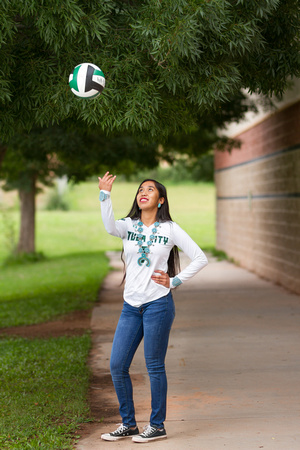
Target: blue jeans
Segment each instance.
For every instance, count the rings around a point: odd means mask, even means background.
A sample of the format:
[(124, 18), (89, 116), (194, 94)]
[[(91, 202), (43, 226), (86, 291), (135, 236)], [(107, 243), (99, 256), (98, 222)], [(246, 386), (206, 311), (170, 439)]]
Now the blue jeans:
[(125, 302), (122, 311), (116, 330), (113, 342), (110, 365), (112, 378), (119, 402), (119, 409), (123, 424), (132, 427), (136, 425), (132, 386), (129, 370), (133, 357), (142, 339), (144, 338), (144, 352), (147, 370), (150, 378), (151, 394), (151, 406), (152, 410), (150, 418), (150, 425), (163, 428), (166, 415), (167, 385), (167, 381), (165, 369), (165, 358), (167, 350), (170, 330), (175, 316), (175, 309), (171, 291), (165, 296), (145, 304), (140, 307), (134, 307)]

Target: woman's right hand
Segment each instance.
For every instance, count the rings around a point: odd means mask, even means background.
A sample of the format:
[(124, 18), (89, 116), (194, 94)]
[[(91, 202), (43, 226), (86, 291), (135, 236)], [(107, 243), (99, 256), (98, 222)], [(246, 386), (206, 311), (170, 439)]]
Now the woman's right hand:
[(101, 178), (102, 177), (98, 177), (99, 183), (99, 189), (102, 190), (111, 191), (114, 180), (115, 182), (116, 176), (116, 175), (114, 176), (110, 174), (108, 173), (110, 172), (106, 172), (104, 176)]

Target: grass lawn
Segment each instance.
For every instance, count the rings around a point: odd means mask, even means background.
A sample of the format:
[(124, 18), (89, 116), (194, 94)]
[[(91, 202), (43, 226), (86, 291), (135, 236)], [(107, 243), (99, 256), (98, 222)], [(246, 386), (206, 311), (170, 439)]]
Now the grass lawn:
[(0, 399), (0, 450), (13, 449), (27, 450), (32, 449), (57, 450), (72, 449), (75, 434), (79, 424), (87, 420), (89, 410), (86, 398), (89, 381), (89, 373), (86, 366), (86, 362), (90, 346), (90, 336), (81, 337), (25, 340), (27, 339), (0, 339), (0, 378), (1, 382)]
[(7, 267), (0, 271), (0, 323), (1, 327), (25, 325), (44, 322), (64, 314), (77, 310), (89, 309), (97, 298), (99, 287), (108, 271), (108, 260), (103, 252), (72, 254), (53, 257), (41, 262)]
[[(87, 360), (91, 342), (90, 334), (77, 337), (67, 337), (44, 339), (8, 338), (0, 332), (0, 449), (38, 449), (53, 450), (72, 449), (78, 425), (88, 420), (90, 415), (87, 399), (87, 392), (89, 381), (89, 371)], [(0, 275), (0, 319), (1, 327), (40, 323), (75, 310), (90, 308), (97, 298), (99, 287), (108, 270), (108, 260), (103, 252), (85, 253), (54, 256), (42, 262), (2, 268)]]
[[(16, 239), (19, 217), (17, 209), (0, 214), (0, 328), (41, 323), (73, 311), (90, 308), (97, 298), (98, 289), (109, 269), (105, 251), (121, 248), (121, 241), (107, 234), (101, 221), (97, 182), (93, 183), (84, 183), (69, 189), (67, 199), (71, 206), (70, 211), (47, 211), (39, 205), (36, 220), (36, 241), (37, 251), (45, 253), (46, 259), (40, 262), (20, 265), (1, 265), (9, 253), (9, 243)], [(89, 379), (89, 370), (86, 363), (90, 345), (90, 336), (43, 339), (9, 338), (0, 332), (0, 449), (36, 449), (55, 450), (71, 449), (78, 424), (89, 419), (89, 411), (86, 399)], [(183, 185), (169, 185), (168, 191), (171, 213), (174, 220), (206, 251), (215, 246), (215, 193), (213, 184), (198, 183)], [(123, 218), (130, 209), (137, 187), (137, 183), (125, 183), (116, 181), (112, 194), (115, 218)], [(45, 203), (45, 196), (38, 196), (38, 205)]]

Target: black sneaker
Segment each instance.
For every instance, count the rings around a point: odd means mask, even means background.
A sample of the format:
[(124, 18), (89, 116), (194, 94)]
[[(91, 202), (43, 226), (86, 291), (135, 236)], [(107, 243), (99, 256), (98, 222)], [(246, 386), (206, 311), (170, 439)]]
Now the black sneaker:
[(135, 442), (140, 443), (147, 442), (159, 439), (167, 438), (166, 430), (165, 429), (159, 430), (157, 427), (149, 425), (145, 428), (144, 432), (139, 435), (132, 438), (132, 441)]
[(135, 429), (131, 429), (131, 428), (123, 424), (120, 424), (120, 426), (114, 432), (110, 433), (106, 433), (101, 435), (101, 439), (108, 441), (114, 441), (125, 438), (134, 436), (139, 434), (139, 431), (137, 427)]

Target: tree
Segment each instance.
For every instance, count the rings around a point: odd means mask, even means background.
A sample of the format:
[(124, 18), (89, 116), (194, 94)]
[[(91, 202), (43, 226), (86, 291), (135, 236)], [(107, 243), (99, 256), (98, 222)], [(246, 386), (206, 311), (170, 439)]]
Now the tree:
[[(146, 144), (129, 135), (106, 137), (96, 128), (89, 129), (84, 123), (68, 121), (62, 122), (60, 126), (40, 127), (34, 128), (28, 133), (15, 133), (6, 146), (6, 156), (3, 164), (0, 168), (0, 178), (5, 179), (4, 190), (18, 189), (21, 213), (20, 235), (16, 251), (20, 253), (35, 253), (35, 197), (39, 186), (44, 185), (49, 186), (53, 185), (53, 177), (67, 175), (69, 179), (75, 182), (79, 182), (96, 173), (100, 173), (109, 168), (117, 173), (128, 175), (145, 168), (154, 168), (161, 159), (174, 162), (177, 153), (183, 153), (191, 158), (190, 163), (194, 165), (193, 157), (197, 160), (200, 155), (210, 150), (219, 139), (218, 128), (225, 122), (241, 119), (245, 112), (254, 107), (242, 93), (238, 94), (224, 105), (218, 114), (209, 115), (199, 123), (197, 128), (187, 135), (182, 133), (178, 135), (170, 136), (161, 149), (155, 142)], [(232, 143), (226, 139), (227, 148)]]
[[(153, 164), (158, 158), (155, 141), (164, 143), (164, 156), (171, 158), (173, 149), (180, 147), (189, 154), (200, 154), (217, 140), (216, 128), (228, 120), (240, 118), (248, 107), (240, 89), (258, 92), (268, 96), (283, 94), (291, 77), (300, 75), (299, 36), (300, 7), (297, 0), (164, 0), (84, 0), (21, 0), (2, 0), (0, 16), (0, 163), (7, 186), (18, 185), (22, 202), (32, 204), (37, 180), (47, 182), (49, 168), (55, 172), (64, 172), (78, 180), (95, 170), (108, 156), (109, 165)], [(106, 88), (99, 98), (87, 101), (76, 98), (68, 87), (68, 75), (76, 64), (88, 60), (100, 66), (106, 77)], [(140, 153), (140, 145), (137, 140), (150, 145)], [(23, 214), (30, 210), (28, 205)]]
[[(16, 131), (23, 132), (35, 127), (61, 123), (64, 119), (81, 120), (90, 125), (97, 125), (105, 134), (124, 133), (137, 134), (145, 140), (164, 139), (174, 132), (194, 130), (200, 118), (214, 111), (242, 89), (259, 92), (268, 96), (283, 94), (291, 77), (300, 75), (299, 37), (300, 9), (298, 0), (211, 0), (104, 0), (100, 2), (96, 0), (44, 0), (2, 0), (0, 40), (0, 134), (2, 141), (7, 141)], [(107, 86), (100, 98), (89, 101), (81, 101), (71, 94), (67, 81), (73, 67), (84, 60), (99, 64), (106, 76)]]
[(96, 173), (101, 173), (107, 165), (113, 170), (128, 174), (143, 167), (154, 167), (158, 160), (158, 153), (157, 144), (143, 144), (129, 135), (115, 136), (109, 139), (98, 133), (87, 132), (79, 123), (76, 128), (70, 128), (66, 122), (59, 126), (54, 126), (46, 128), (35, 128), (29, 133), (16, 133), (7, 146), (5, 158), (0, 173), (5, 182), (3, 188), (6, 190), (17, 189), (19, 194), (21, 218), (20, 231), (16, 253), (35, 253), (35, 197), (41, 186), (52, 186), (54, 177), (65, 175), (75, 182), (79, 182)]

